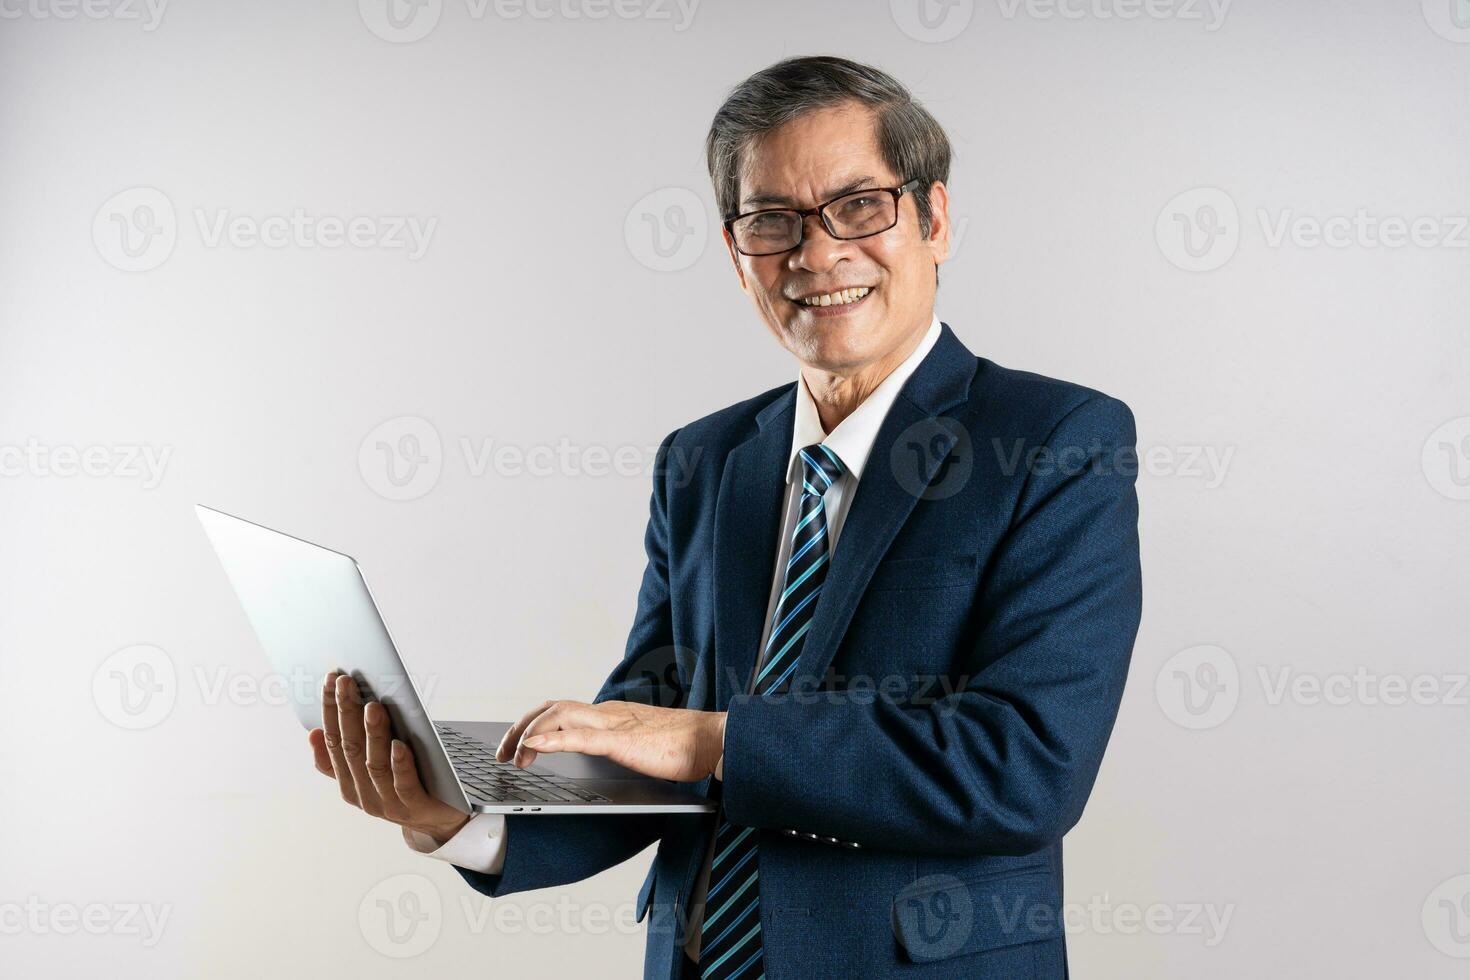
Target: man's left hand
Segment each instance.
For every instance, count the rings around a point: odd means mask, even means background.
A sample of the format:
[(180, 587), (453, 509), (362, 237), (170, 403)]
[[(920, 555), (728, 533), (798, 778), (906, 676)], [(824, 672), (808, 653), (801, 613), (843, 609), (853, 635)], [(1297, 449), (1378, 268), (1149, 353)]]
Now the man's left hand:
[(726, 713), (667, 708), (622, 701), (588, 703), (560, 700), (546, 702), (529, 712), (506, 732), (497, 750), (497, 759), (523, 767), (531, 765), (538, 753), (566, 751), (603, 756), (634, 771), (657, 778), (693, 782), (714, 774), (722, 759)]

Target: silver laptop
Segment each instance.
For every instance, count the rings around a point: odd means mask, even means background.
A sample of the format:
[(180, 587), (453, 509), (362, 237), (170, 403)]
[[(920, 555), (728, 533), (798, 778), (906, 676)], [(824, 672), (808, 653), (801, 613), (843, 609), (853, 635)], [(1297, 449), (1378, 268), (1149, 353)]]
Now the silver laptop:
[(713, 812), (715, 804), (682, 784), (645, 776), (600, 757), (571, 753), (540, 754), (527, 769), (495, 760), (495, 749), (511, 722), (433, 721), (425, 707), (417, 683), (404, 666), (357, 563), (352, 557), (199, 504), (197, 513), (252, 626), (275, 671), (281, 675), (298, 718), (308, 730), (321, 725), (320, 683), (330, 669), (347, 669), (367, 700), (379, 700), (387, 709), (394, 735), (411, 746), (423, 784), (431, 794), (466, 813), (598, 814)]

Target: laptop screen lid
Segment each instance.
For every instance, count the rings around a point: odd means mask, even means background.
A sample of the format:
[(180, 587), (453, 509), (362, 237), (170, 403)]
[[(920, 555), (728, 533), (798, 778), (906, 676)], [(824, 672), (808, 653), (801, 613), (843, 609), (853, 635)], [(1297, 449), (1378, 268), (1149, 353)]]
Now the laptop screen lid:
[(348, 669), (367, 699), (379, 700), (387, 708), (394, 736), (408, 743), (428, 792), (468, 813), (469, 804), (412, 677), (404, 666), (357, 563), (352, 557), (203, 505), (196, 505), (196, 512), (271, 666), (284, 682), (291, 708), (306, 730), (322, 726), (321, 683), (328, 670)]

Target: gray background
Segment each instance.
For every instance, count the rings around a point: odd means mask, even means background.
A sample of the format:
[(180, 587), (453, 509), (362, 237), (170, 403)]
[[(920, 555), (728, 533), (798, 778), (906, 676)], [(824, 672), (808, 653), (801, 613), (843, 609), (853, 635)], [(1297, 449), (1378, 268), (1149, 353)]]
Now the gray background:
[[(1131, 404), (1150, 463), (1140, 477), (1146, 606), (1122, 713), (1088, 811), (1067, 842), (1069, 941), (1075, 977), (1462, 976), (1470, 950), (1464, 541), (1470, 528), (1470, 364), (1467, 360), (1470, 14), (1447, 0), (1201, 4), (951, 2), (779, 3), (701, 2), (689, 21), (672, 3), (559, 0), (557, 7), (430, 0), (395, 28), (378, 0), (326, 4), (175, 2), (161, 10), (27, 0), (0, 23), (0, 782), (0, 962), (14, 975), (241, 976), (637, 973), (644, 933), (627, 922), (648, 854), (581, 885), (484, 904), (449, 867), (409, 852), (395, 829), (347, 809), (311, 764), (304, 732), (260, 687), (269, 670), (190, 509), (201, 500), (341, 548), (363, 561), (402, 647), (443, 717), (511, 717), (546, 696), (589, 697), (623, 648), (641, 568), (652, 447), (675, 426), (795, 376), (738, 288), (717, 233), (700, 148), (709, 117), (731, 84), (783, 55), (837, 52), (882, 66), (909, 84), (951, 133), (957, 250), (944, 271), (937, 311), (973, 350), (998, 362), (1103, 388)], [(358, 244), (324, 246), (316, 225), (268, 248), (239, 236), (298, 210), (315, 223), (365, 218)], [(435, 224), (421, 256), (394, 246), (393, 217)], [(1337, 245), (1312, 242), (1311, 227), (1363, 214)], [(1383, 224), (1418, 220), (1420, 241), (1395, 246)], [(221, 215), (240, 222), (235, 241), (211, 234)], [(151, 475), (129, 456), (147, 451), (167, 462)], [(622, 453), (622, 472), (598, 472), (600, 453)]]

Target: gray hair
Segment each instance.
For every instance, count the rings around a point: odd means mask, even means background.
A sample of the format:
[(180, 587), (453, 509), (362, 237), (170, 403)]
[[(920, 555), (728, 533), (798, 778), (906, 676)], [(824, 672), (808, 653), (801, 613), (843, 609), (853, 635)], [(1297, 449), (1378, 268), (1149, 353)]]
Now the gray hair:
[(878, 142), (883, 160), (902, 181), (919, 178), (922, 184), (914, 193), (921, 231), (926, 238), (930, 233), (932, 209), (928, 190), (934, 181), (948, 182), (952, 146), (941, 126), (899, 81), (879, 69), (834, 56), (808, 56), (784, 59), (747, 78), (733, 89), (716, 113), (706, 138), (707, 163), (721, 217), (729, 218), (737, 212), (740, 198), (740, 178), (747, 148), (760, 137), (810, 111), (856, 101), (875, 110)]

